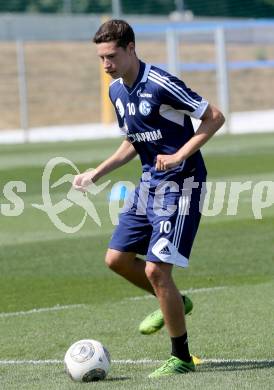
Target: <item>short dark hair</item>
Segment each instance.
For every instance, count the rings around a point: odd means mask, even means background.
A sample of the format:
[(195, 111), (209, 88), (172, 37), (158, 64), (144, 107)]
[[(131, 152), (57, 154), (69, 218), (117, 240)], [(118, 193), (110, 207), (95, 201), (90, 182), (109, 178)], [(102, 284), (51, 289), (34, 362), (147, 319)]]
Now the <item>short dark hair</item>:
[(126, 48), (130, 42), (135, 42), (135, 36), (134, 32), (132, 28), (126, 21), (117, 19), (112, 19), (102, 24), (98, 30), (94, 35), (93, 42), (97, 44), (107, 42), (116, 41), (117, 46), (120, 47)]

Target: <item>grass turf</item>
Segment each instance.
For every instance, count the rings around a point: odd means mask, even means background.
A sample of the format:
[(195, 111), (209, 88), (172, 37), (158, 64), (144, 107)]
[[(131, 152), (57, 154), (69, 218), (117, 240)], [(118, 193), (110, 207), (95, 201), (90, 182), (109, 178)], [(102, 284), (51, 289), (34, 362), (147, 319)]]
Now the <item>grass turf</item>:
[[(196, 289), (189, 293), (195, 304), (194, 312), (188, 321), (191, 351), (205, 359), (220, 359), (202, 364), (194, 374), (153, 381), (146, 376), (160, 364), (154, 361), (166, 359), (169, 353), (169, 339), (165, 329), (150, 337), (138, 335), (138, 323), (150, 311), (157, 307), (156, 301), (110, 272), (103, 264), (104, 253), (113, 228), (108, 213), (108, 189), (99, 195), (94, 202), (103, 224), (100, 229), (90, 218), (78, 233), (70, 235), (58, 231), (44, 213), (32, 207), (31, 203), (41, 203), (41, 177), (46, 160), (56, 156), (68, 157), (82, 170), (96, 165), (100, 158), (106, 157), (118, 144), (118, 140), (9, 146), (0, 146), (0, 174), (2, 186), (10, 180), (22, 180), (26, 182), (26, 193), (20, 194), (24, 201), (25, 209), (19, 217), (1, 217), (0, 258), (1, 265), (0, 286), (0, 318), (2, 341), (0, 348), (0, 361), (13, 360), (27, 360), (62, 359), (67, 348), (74, 341), (83, 338), (94, 338), (103, 342), (109, 349), (113, 360), (152, 359), (150, 363), (127, 364), (114, 362), (107, 380), (101, 383), (86, 385), (75, 384), (64, 374), (62, 364), (36, 365), (28, 364), (20, 365), (0, 363), (1, 389), (72, 389), (81, 386), (94, 386), (104, 389), (157, 389), (168, 384), (168, 389), (177, 389), (183, 385), (190, 388), (219, 389), (271, 389), (274, 380), (273, 357), (273, 260), (274, 246), (273, 233), (274, 211), (273, 205), (263, 211), (263, 219), (257, 221), (252, 214), (252, 190), (241, 193), (237, 216), (226, 216), (227, 197), (222, 212), (216, 217), (203, 217), (192, 255), (190, 267), (186, 270), (176, 269), (174, 273), (177, 284), (183, 290)], [(247, 181), (272, 180), (274, 134), (229, 137), (223, 136), (214, 138), (204, 150), (210, 180)], [(135, 160), (109, 176), (114, 184), (118, 180), (137, 181), (140, 167), (139, 162)], [(72, 224), (81, 219), (81, 210), (75, 206), (65, 213), (65, 221)], [(59, 305), (83, 304), (61, 310), (30, 313), (17, 313), (35, 308), (49, 308)], [(53, 190), (53, 199), (65, 197), (69, 185), (65, 184)], [(54, 173), (53, 181), (68, 172), (70, 168), (62, 164)], [(2, 195), (1, 204), (10, 203)], [(15, 313), (8, 316), (2, 313)]]

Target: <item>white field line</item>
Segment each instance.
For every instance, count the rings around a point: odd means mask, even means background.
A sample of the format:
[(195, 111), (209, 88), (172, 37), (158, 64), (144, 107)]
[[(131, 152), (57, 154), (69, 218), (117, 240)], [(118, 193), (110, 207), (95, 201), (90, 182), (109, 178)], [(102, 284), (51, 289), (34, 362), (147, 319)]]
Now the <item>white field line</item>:
[(27, 311), (9, 312), (4, 312), (0, 313), (0, 318), (12, 317), (17, 316), (23, 316), (28, 315), (41, 313), (46, 312), (56, 311), (65, 310), (77, 308), (81, 308), (87, 306), (84, 304), (73, 304), (69, 305), (57, 305), (52, 307), (46, 308), (35, 308)]
[[(212, 359), (202, 358), (200, 364), (207, 363), (259, 363), (265, 363), (274, 364), (274, 359), (224, 359), (210, 358)], [(133, 360), (131, 359), (125, 359), (127, 360), (112, 360), (112, 363), (119, 364), (134, 364), (132, 365), (139, 364), (150, 364), (163, 363), (165, 360), (142, 359)]]
[[(207, 364), (214, 363), (218, 364), (225, 363), (231, 364), (235, 363), (258, 364), (274, 364), (274, 359), (215, 359), (210, 359), (204, 358), (206, 359), (201, 359), (201, 364)], [(46, 360), (0, 360), (0, 365), (51, 365), (62, 364), (64, 360), (52, 359), (48, 359)], [(133, 360), (131, 359), (127, 359), (123, 360), (112, 360), (112, 364), (129, 364), (133, 365), (146, 364), (159, 364), (164, 362), (164, 360), (142, 359)]]
[[(66, 238), (68, 238), (68, 234), (57, 231), (52, 230), (51, 232), (47, 231), (38, 232), (36, 231), (32, 231), (24, 235), (22, 234), (20, 238), (15, 241), (10, 238), (11, 237), (10, 233), (5, 233), (7, 234), (1, 236), (0, 241), (0, 246), (11, 246), (25, 244), (25, 243), (40, 242), (54, 241), (63, 240)], [(75, 239), (88, 237), (93, 238), (102, 235), (110, 235), (112, 232), (112, 230), (104, 230), (88, 231), (82, 229), (82, 230), (74, 234), (73, 237), (69, 237), (71, 239)]]
[[(23, 316), (42, 313), (47, 312), (57, 311), (64, 310), (68, 310), (78, 308), (82, 308), (88, 306), (87, 304), (73, 304), (69, 305), (57, 305), (52, 307), (44, 308), (35, 308), (27, 311), (9, 312), (4, 312), (0, 313), (0, 318), (14, 317), (19, 316)], [(222, 286), (215, 286), (217, 287), (206, 288), (190, 289), (183, 291), (180, 292), (182, 293), (198, 293), (215, 291), (227, 288), (228, 287)], [(150, 295), (145, 295), (143, 296), (139, 296), (126, 298), (121, 301), (122, 302), (130, 300), (138, 300), (154, 298), (154, 296)]]
[[(227, 286), (215, 286), (217, 287), (201, 288), (191, 288), (187, 290), (181, 291), (180, 292), (181, 294), (196, 293), (211, 292), (220, 290), (228, 288)], [(143, 295), (145, 296), (141, 296), (129, 297), (122, 300), (124, 301), (128, 301), (143, 300), (147, 299), (156, 298), (152, 295)]]

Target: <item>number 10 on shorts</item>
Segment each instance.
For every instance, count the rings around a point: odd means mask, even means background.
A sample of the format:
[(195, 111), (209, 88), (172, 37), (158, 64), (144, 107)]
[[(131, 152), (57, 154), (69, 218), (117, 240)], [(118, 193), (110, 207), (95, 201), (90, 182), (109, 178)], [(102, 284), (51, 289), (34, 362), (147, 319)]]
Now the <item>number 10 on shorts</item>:
[(171, 222), (169, 221), (160, 221), (160, 233), (164, 233), (168, 234), (171, 230)]

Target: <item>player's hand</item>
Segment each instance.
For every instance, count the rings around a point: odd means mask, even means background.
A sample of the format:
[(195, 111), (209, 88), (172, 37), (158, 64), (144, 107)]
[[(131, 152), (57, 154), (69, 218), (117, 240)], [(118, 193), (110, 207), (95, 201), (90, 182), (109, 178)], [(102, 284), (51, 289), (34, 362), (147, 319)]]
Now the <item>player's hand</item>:
[(85, 172), (81, 174), (75, 176), (73, 180), (73, 185), (72, 183), (73, 188), (77, 190), (82, 192), (86, 192), (89, 185), (93, 183), (97, 180), (96, 175), (97, 175), (97, 171), (96, 170), (92, 170), (92, 171)]
[(176, 154), (168, 155), (163, 155), (161, 154), (157, 155), (156, 162), (156, 167), (155, 167), (157, 171), (164, 171), (173, 168), (177, 166), (182, 162), (178, 155), (175, 153)]

